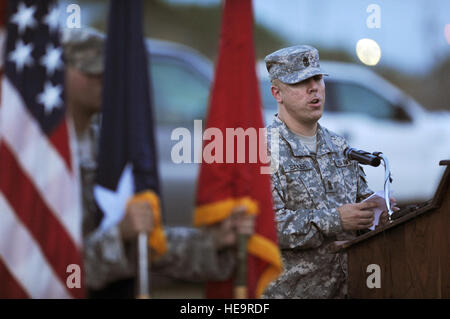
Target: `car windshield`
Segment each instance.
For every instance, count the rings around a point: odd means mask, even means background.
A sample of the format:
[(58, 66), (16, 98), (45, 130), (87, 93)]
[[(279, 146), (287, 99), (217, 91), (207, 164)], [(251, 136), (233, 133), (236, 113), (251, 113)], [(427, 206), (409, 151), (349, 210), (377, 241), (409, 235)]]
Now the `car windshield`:
[(326, 103), (325, 107), (328, 112), (352, 113), (365, 115), (371, 118), (375, 118), (389, 120), (396, 120), (396, 108), (385, 99), (379, 95), (368, 89), (359, 85), (345, 82), (327, 81), (326, 84)]
[(191, 122), (195, 119), (202, 119), (205, 115), (209, 93), (209, 81), (196, 72), (188, 67), (188, 66), (173, 59), (153, 58), (151, 61), (151, 72), (155, 104), (158, 109), (156, 113), (157, 123), (175, 124), (185, 122)]

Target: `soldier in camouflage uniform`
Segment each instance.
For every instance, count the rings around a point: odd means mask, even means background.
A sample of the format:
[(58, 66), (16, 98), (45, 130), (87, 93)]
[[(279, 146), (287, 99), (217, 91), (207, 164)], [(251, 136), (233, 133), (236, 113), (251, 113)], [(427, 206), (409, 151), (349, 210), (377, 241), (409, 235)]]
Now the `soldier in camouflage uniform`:
[[(325, 73), (320, 69), (318, 52), (314, 47), (300, 45), (279, 50), (267, 56), (265, 60), (272, 83), (271, 91), (278, 104), (278, 113), (268, 128), (269, 152), (277, 167), (272, 174), (272, 188), (276, 216), (279, 244), (282, 254), (284, 271), (280, 277), (269, 285), (264, 294), (264, 298), (343, 298), (346, 293), (347, 262), (345, 253), (333, 251), (335, 241), (346, 240), (354, 238), (356, 230), (371, 227), (374, 218), (372, 209), (377, 205), (369, 202), (358, 203), (372, 193), (366, 182), (366, 178), (363, 170), (356, 161), (350, 161), (344, 157), (343, 152), (347, 145), (345, 139), (319, 125), (318, 121), (322, 115), (325, 98), (325, 85), (322, 77)], [(278, 131), (279, 143), (278, 154), (271, 153), (273, 130)]]
[[(78, 154), (82, 183), (84, 254), (85, 283), (90, 292), (89, 296), (102, 298), (109, 297), (134, 297), (133, 279), (136, 275), (136, 250), (132, 248), (134, 240), (140, 231), (150, 231), (152, 227), (151, 208), (145, 205), (129, 205), (122, 222), (102, 232), (98, 227), (102, 218), (102, 214), (97, 207), (93, 194), (95, 178), (97, 151), (99, 136), (99, 123), (98, 114), (100, 110), (102, 81), (104, 36), (92, 30), (85, 28), (64, 31), (62, 40), (67, 63), (66, 74), (66, 100), (68, 112), (74, 120), (77, 137)], [(244, 217), (242, 209), (237, 209), (231, 217), (220, 224), (206, 229), (199, 229), (176, 227), (165, 227), (167, 252), (152, 263), (152, 271), (175, 278), (195, 281), (214, 280), (224, 280), (229, 277), (235, 263), (233, 252), (230, 248), (235, 242), (236, 229), (241, 233), (252, 234), (254, 224), (253, 217)]]

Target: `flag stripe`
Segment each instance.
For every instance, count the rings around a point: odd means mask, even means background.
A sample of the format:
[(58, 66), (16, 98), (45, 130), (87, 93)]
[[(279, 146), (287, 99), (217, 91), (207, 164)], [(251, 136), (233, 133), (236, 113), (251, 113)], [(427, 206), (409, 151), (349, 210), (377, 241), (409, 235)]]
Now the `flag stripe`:
[(21, 298), (28, 298), (30, 297), (23, 289), (16, 279), (11, 273), (4, 263), (2, 259), (0, 253), (0, 278), (2, 278), (2, 283), (0, 287), (0, 299), (7, 298), (12, 298), (16, 299)]
[(67, 122), (63, 120), (56, 128), (49, 137), (51, 143), (58, 152), (62, 158), (64, 162), (67, 167), (68, 172), (71, 173), (72, 171), (71, 158), (71, 154), (69, 145), (68, 140), (69, 140)]
[[(69, 264), (78, 263), (80, 256), (75, 253), (77, 249), (71, 238), (67, 233), (54, 215), (42, 200), (41, 196), (34, 187), (27, 176), (23, 174), (14, 157), (4, 143), (0, 143), (0, 167), (8, 167), (8, 170), (2, 170), (0, 173), (0, 191), (8, 200), (17, 217), (24, 225), (35, 239), (40, 246), (43, 253), (51, 265), (54, 271), (61, 281), (65, 282), (67, 276), (66, 269)], [(7, 187), (13, 183), (16, 185), (15, 189)], [(77, 289), (71, 291), (76, 294)], [(33, 209), (29, 209), (31, 203)], [(16, 191), (20, 188), (20, 192)], [(39, 211), (39, 215), (35, 214)]]
[(14, 154), (24, 172), (28, 175), (51, 211), (55, 213), (57, 217), (74, 240), (77, 246), (81, 246), (82, 241), (81, 234), (81, 219), (79, 215), (81, 202), (76, 173), (72, 174), (68, 171), (64, 161), (48, 140), (30, 114), (24, 107), (23, 101), (5, 75), (2, 82), (2, 93), (0, 113), (0, 129), (2, 133), (2, 141), (6, 143)]
[[(35, 241), (21, 222), (16, 217), (12, 209), (1, 192), (0, 193), (0, 229), (3, 239), (8, 238), (8, 240), (0, 240), (0, 253), (6, 266), (11, 274), (20, 282), (27, 294), (33, 298), (71, 298), (64, 286), (59, 279), (53, 272)], [(11, 243), (20, 243), (20, 245), (11, 246)], [(2, 281), (6, 279), (2, 278)]]

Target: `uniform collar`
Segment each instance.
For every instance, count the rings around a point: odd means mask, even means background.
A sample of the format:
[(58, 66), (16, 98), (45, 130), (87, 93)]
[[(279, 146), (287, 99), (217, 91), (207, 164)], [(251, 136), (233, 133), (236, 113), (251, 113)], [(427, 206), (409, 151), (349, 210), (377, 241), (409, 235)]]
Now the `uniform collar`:
[[(289, 129), (284, 122), (279, 119), (278, 114), (276, 114), (273, 121), (272, 127), (279, 129), (279, 133), (283, 138), (289, 145), (292, 151), (295, 156), (310, 156), (310, 151), (301, 142), (298, 136)], [(332, 148), (330, 146), (330, 138), (326, 131), (325, 131), (318, 122), (317, 135), (317, 145), (318, 143), (317, 154), (319, 156), (328, 153), (332, 152)]]

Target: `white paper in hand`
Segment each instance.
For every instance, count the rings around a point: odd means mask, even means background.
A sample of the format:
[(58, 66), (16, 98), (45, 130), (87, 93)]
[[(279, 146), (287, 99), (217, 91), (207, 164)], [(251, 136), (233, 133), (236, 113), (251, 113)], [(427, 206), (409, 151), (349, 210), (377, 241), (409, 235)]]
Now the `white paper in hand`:
[(373, 209), (374, 211), (374, 222), (372, 226), (369, 228), (372, 230), (376, 229), (375, 228), (379, 223), (379, 219), (382, 212), (386, 210), (387, 212), (387, 208), (384, 195), (384, 191), (377, 191), (363, 201), (364, 202), (368, 202), (368, 201), (377, 203), (377, 207)]

